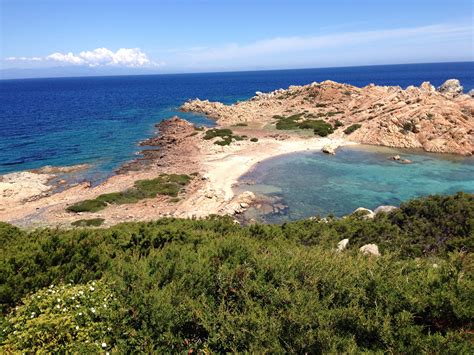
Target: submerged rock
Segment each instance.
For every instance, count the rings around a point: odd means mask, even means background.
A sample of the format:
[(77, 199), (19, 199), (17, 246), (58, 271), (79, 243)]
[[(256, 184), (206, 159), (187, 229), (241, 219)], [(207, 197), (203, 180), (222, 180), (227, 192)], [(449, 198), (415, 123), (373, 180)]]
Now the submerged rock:
[(358, 249), (365, 255), (370, 255), (379, 256), (381, 255), (379, 251), (378, 246), (375, 244), (367, 244)]

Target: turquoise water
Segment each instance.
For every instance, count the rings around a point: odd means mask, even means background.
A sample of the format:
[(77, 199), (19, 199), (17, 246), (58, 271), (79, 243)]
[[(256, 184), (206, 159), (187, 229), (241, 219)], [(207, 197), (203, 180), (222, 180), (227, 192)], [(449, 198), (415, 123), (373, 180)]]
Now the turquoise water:
[(212, 121), (202, 116), (181, 113), (177, 110), (183, 102), (196, 97), (230, 103), (251, 97), (258, 91), (267, 91), (329, 79), (359, 86), (363, 86), (373, 82), (380, 85), (418, 85), (427, 80), (438, 86), (449, 78), (460, 78), (466, 92), (474, 87), (474, 62), (462, 63), (441, 63), (293, 70), (195, 74), (98, 77), (12, 80), (0, 80), (0, 174), (29, 169), (34, 169), (46, 165), (61, 166), (88, 163), (93, 166), (82, 177), (95, 182), (104, 179), (124, 163), (134, 158), (139, 149), (136, 143), (153, 135), (155, 123), (177, 114), (199, 125), (213, 125)]
[[(246, 217), (258, 217), (267, 222), (276, 223), (319, 215), (324, 216), (331, 213), (340, 216), (348, 214), (360, 206), (373, 209), (380, 205), (397, 205), (412, 198), (434, 194), (450, 194), (459, 191), (474, 193), (474, 158), (469, 158), (368, 146), (340, 147), (335, 156), (314, 152), (296, 153), (273, 158), (262, 162), (252, 171), (241, 177), (241, 185), (237, 190), (250, 190), (286, 205), (283, 213), (271, 213), (264, 215), (258, 210), (249, 210)], [(413, 164), (404, 164), (388, 159), (397, 153), (403, 158), (412, 160)]]

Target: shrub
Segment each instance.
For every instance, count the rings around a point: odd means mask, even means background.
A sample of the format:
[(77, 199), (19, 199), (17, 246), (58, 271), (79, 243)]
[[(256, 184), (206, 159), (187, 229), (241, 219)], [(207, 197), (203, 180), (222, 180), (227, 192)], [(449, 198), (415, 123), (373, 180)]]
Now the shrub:
[(244, 127), (248, 126), (248, 124), (243, 122), (239, 123), (238, 123), (233, 126), (237, 127)]
[[(268, 352), (317, 353), (438, 353), (472, 353), (472, 294), (474, 287), (473, 261), (474, 195), (459, 193), (452, 196), (432, 196), (403, 203), (398, 210), (367, 220), (349, 216), (343, 219), (329, 218), (327, 224), (315, 219), (275, 225), (236, 226), (232, 217), (211, 217), (201, 220), (161, 219), (153, 222), (127, 223), (104, 229), (84, 229), (76, 230), (42, 229), (27, 232), (0, 223), (0, 240), (10, 241), (0, 246), (0, 297), (3, 312), (11, 322), (2, 322), (3, 336), (0, 344), (2, 353), (59, 352), (87, 353), (100, 351), (96, 344), (106, 343), (106, 350), (119, 353), (164, 352)], [(357, 249), (365, 243), (377, 243), (382, 253), (382, 257), (372, 258), (360, 255)], [(341, 253), (334, 250), (338, 241), (350, 238), (348, 249)], [(84, 324), (75, 310), (76, 306), (86, 318)], [(88, 298), (72, 299), (82, 291)], [(45, 289), (50, 284), (61, 285)], [(69, 280), (76, 285), (65, 285)]]
[(343, 126), (343, 124), (340, 120), (336, 120), (334, 126), (335, 129), (339, 127)]
[(96, 212), (106, 207), (107, 205), (108, 204), (103, 201), (99, 201), (101, 200), (93, 199), (95, 200), (85, 200), (75, 204), (66, 208), (67, 211), (72, 212)]
[(348, 127), (344, 130), (344, 133), (348, 135), (352, 133), (358, 129), (363, 125), (360, 124), (354, 124)]
[(251, 142), (258, 142), (258, 138), (253, 137), (253, 138), (250, 139)]
[(218, 137), (225, 137), (232, 136), (233, 133), (232, 130), (228, 129), (219, 129), (215, 128), (217, 129), (210, 129), (205, 132), (204, 138), (205, 140), (209, 140)]
[(102, 218), (95, 218), (93, 219), (83, 219), (75, 221), (70, 224), (73, 226), (83, 227), (92, 226), (98, 226), (102, 225), (105, 220)]
[(110, 204), (124, 204), (135, 203), (143, 199), (156, 197), (156, 195), (163, 195), (175, 197), (182, 191), (183, 187), (189, 183), (192, 178), (190, 176), (183, 174), (161, 174), (158, 178), (147, 180), (140, 180), (136, 181), (133, 188), (120, 192), (116, 192), (99, 195), (96, 199), (83, 201), (68, 207), (66, 211), (75, 212), (96, 212), (103, 209)]

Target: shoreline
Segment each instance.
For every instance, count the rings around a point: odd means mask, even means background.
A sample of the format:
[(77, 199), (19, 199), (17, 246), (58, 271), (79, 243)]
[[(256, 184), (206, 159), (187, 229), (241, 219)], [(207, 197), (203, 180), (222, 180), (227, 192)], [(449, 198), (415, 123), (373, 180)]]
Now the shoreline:
[[(24, 227), (51, 226), (70, 227), (72, 223), (82, 219), (104, 219), (104, 227), (123, 222), (152, 220), (164, 217), (200, 218), (214, 214), (227, 215), (241, 214), (256, 199), (253, 193), (246, 191), (236, 196), (233, 189), (240, 177), (254, 168), (259, 162), (285, 154), (321, 150), (333, 155), (339, 146), (363, 144), (393, 148), (423, 148), (426, 152), (457, 153), (464, 156), (474, 152), (474, 125), (472, 117), (474, 110), (474, 98), (452, 92), (460, 88), (454, 83), (447, 92), (438, 92), (427, 82), (418, 88), (379, 87), (372, 85), (362, 88), (328, 81), (303, 86), (291, 86), (286, 90), (281, 89), (266, 94), (260, 93), (246, 101), (228, 105), (196, 99), (183, 104), (181, 110), (204, 114), (216, 121), (216, 126), (211, 128), (196, 127), (188, 121), (174, 117), (156, 124), (156, 135), (139, 143), (143, 148), (139, 157), (125, 164), (113, 175), (98, 185), (92, 186), (87, 182), (56, 190), (47, 183), (56, 177), (55, 173), (75, 171), (67, 167), (46, 167), (33, 172), (14, 173), (12, 178), (4, 183), (5, 175), (0, 176), (0, 207), (0, 216), (0, 220)], [(95, 212), (69, 212), (65, 210), (71, 205), (106, 194), (123, 192), (134, 188), (137, 181), (155, 179), (162, 174), (186, 174), (190, 182), (183, 187), (175, 198), (158, 194), (154, 198), (144, 197), (136, 202), (124, 204), (106, 203), (105, 207)], [(446, 117), (433, 109), (435, 103), (447, 103)], [(415, 113), (428, 115), (415, 121), (405, 121)], [(386, 122), (379, 117), (388, 117)]]

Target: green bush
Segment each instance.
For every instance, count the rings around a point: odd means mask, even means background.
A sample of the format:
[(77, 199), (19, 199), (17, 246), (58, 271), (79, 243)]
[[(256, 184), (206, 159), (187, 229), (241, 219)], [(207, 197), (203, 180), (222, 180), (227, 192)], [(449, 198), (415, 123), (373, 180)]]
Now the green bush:
[[(388, 214), (380, 213), (371, 221), (350, 216), (342, 219), (330, 218), (324, 224), (319, 218), (276, 225), (237, 226), (231, 217), (212, 217), (202, 220), (161, 219), (153, 222), (127, 223), (104, 229), (42, 229), (26, 232), (0, 222), (0, 239), (7, 242), (0, 245), (0, 297), (3, 313), (8, 321), (2, 320), (1, 352), (99, 352), (101, 341), (107, 344), (107, 350), (120, 353), (204, 352), (381, 353), (439, 353), (471, 353), (474, 312), (472, 297), (474, 290), (473, 258), (474, 194), (459, 193), (452, 196), (432, 196), (407, 202)], [(383, 256), (376, 258), (364, 257), (358, 250), (365, 243), (377, 243)], [(80, 290), (87, 291), (95, 279), (97, 287), (86, 301), (73, 300)], [(74, 309), (76, 305), (87, 312), (88, 319), (76, 333), (78, 314)], [(350, 240), (348, 250), (335, 252), (336, 244), (345, 237)], [(103, 298), (107, 298), (107, 308), (95, 318), (90, 312), (102, 305)], [(56, 294), (44, 288), (52, 284)]]
[(248, 126), (248, 124), (243, 122), (239, 123), (238, 123), (233, 126), (237, 127), (244, 127)]
[(156, 197), (156, 195), (163, 195), (175, 197), (182, 191), (183, 187), (189, 183), (192, 178), (190, 176), (182, 174), (161, 174), (158, 178), (147, 180), (142, 180), (136, 181), (133, 188), (120, 192), (116, 192), (99, 195), (96, 199), (83, 201), (68, 207), (66, 211), (75, 212), (96, 212), (103, 209), (110, 204), (124, 204), (135, 203), (143, 199)]
[(251, 142), (258, 142), (258, 138), (253, 137), (253, 138), (250, 139)]
[(92, 219), (83, 219), (75, 221), (70, 224), (73, 226), (83, 227), (94, 226), (98, 226), (102, 225), (105, 220), (102, 218), (94, 218)]
[(72, 212), (96, 212), (100, 210), (101, 210), (107, 206), (106, 202), (99, 200), (96, 199), (92, 200), (85, 200), (75, 204), (66, 208), (67, 211)]
[(344, 130), (344, 133), (348, 135), (352, 133), (361, 127), (361, 124), (354, 124), (348, 127)]

